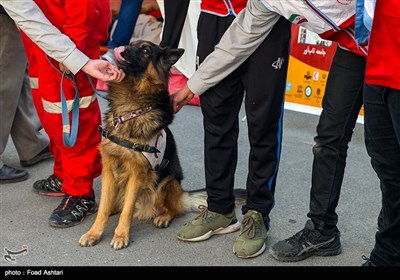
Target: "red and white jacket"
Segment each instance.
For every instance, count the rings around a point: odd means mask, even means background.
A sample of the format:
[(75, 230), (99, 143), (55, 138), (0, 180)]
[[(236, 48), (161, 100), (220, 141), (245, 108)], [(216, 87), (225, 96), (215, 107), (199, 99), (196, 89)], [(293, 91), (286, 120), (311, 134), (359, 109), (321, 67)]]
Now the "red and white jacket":
[(396, 11), (400, 11), (400, 0), (380, 0), (376, 2), (374, 18), (370, 37), (369, 50), (366, 69), (366, 82), (369, 84), (383, 86), (400, 90), (400, 69), (398, 65), (400, 64), (400, 57), (399, 53), (400, 47), (400, 38), (398, 34), (400, 34), (400, 18)]
[(203, 12), (212, 14), (220, 16), (227, 16), (231, 14), (236, 16), (239, 12), (245, 8), (248, 0), (202, 0), (201, 3), (201, 11)]
[(278, 13), (286, 18), (293, 23), (301, 26), (314, 32), (318, 33), (321, 38), (337, 42), (344, 48), (364, 56), (368, 55), (366, 46), (358, 46), (355, 41), (354, 30), (355, 14), (356, 0), (333, 0), (329, 1), (323, 0), (305, 0), (301, 1), (295, 0), (261, 0), (267, 9)]
[(198, 95), (202, 94), (208, 89), (218, 83), (247, 59), (257, 48), (262, 43), (281, 16), (286, 18), (293, 23), (302, 26), (311, 31), (318, 33), (322, 38), (338, 42), (344, 48), (361, 55), (367, 56), (367, 50), (365, 46), (359, 47), (356, 43), (354, 35), (354, 26), (356, 6), (356, 0), (253, 0), (247, 2), (246, 8), (240, 12), (227, 30), (214, 51), (205, 59), (192, 77), (188, 80), (187, 85), (191, 91)]

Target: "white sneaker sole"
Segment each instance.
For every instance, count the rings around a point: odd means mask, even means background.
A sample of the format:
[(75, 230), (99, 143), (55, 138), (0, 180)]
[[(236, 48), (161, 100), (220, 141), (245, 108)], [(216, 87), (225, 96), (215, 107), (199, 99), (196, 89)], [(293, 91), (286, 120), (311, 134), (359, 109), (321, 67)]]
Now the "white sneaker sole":
[(264, 243), (261, 249), (255, 253), (251, 255), (247, 256), (245, 256), (237, 255), (234, 248), (233, 247), (233, 252), (237, 257), (245, 259), (249, 258), (253, 258), (258, 256), (262, 254), (265, 251), (266, 247), (265, 243)]

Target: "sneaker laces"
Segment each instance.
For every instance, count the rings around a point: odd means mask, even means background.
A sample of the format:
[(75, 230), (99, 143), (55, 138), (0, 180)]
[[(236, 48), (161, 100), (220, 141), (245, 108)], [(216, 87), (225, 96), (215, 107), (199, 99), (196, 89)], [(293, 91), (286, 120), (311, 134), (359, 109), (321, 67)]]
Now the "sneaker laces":
[(210, 213), (210, 212), (207, 207), (208, 206), (203, 205), (199, 205), (198, 208), (201, 212), (195, 219), (196, 220), (201, 220), (206, 221), (210, 218), (216, 217), (215, 216), (216, 214), (213, 215), (213, 212)]
[(294, 235), (287, 239), (287, 243), (291, 244), (291, 245), (295, 244), (294, 245), (298, 243), (302, 243), (302, 241), (306, 240), (306, 238), (309, 234), (310, 232), (311, 231), (305, 228), (303, 229)]
[[(198, 208), (201, 212), (196, 216), (192, 222), (195, 221), (198, 220), (203, 220), (207, 219), (208, 215), (209, 212), (207, 207), (204, 205), (199, 205)], [(190, 224), (188, 223), (192, 223), (190, 222), (186, 223), (185, 224), (185, 225)]]
[(194, 221), (201, 220), (205, 221), (209, 216), (209, 212), (207, 206), (201, 204), (197, 207), (201, 212), (193, 220), (184, 224), (185, 225), (187, 225), (194, 222)]
[(90, 210), (90, 206), (87, 204), (90, 204), (90, 200), (76, 196), (66, 195), (61, 203), (56, 209), (56, 211), (63, 211), (70, 212), (75, 216), (83, 216)]
[(204, 205), (199, 205), (198, 208), (201, 212), (200, 213), (196, 218), (196, 219), (199, 218), (205, 218), (203, 219), (207, 218), (208, 214), (208, 208)]
[(202, 224), (206, 224), (215, 218), (220, 215), (220, 214), (210, 211), (207, 206), (203, 205), (199, 205), (198, 208), (201, 212), (198, 215), (192, 222), (200, 220)]
[(243, 229), (241, 233), (241, 234), (245, 234), (251, 239), (255, 237), (257, 228), (256, 227), (256, 222), (252, 217), (251, 215), (247, 215), (249, 216), (245, 216), (242, 221)]
[(61, 204), (57, 207), (57, 210), (65, 211), (69, 211), (75, 206), (76, 202), (76, 197), (70, 195), (66, 195), (63, 200)]
[(364, 255), (362, 255), (362, 259), (366, 262), (362, 265), (365, 266), (375, 266), (375, 265), (371, 260), (371, 259)]

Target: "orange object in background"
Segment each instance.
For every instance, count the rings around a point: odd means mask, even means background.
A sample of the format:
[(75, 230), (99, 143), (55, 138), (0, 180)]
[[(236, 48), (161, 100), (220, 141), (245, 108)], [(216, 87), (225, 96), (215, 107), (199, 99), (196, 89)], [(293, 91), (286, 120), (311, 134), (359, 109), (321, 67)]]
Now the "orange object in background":
[[(322, 108), (322, 99), (325, 91), (326, 83), (333, 57), (336, 51), (337, 43), (321, 39), (317, 34), (297, 25), (292, 25), (292, 32), (291, 47), (288, 70), (286, 89), (285, 101), (305, 105)], [(363, 116), (363, 107), (360, 113)]]

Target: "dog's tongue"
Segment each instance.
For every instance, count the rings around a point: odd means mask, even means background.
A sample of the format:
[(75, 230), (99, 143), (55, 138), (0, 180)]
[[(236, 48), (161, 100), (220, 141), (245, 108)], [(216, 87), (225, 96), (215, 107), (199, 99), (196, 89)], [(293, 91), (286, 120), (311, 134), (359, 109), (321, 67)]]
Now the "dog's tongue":
[(114, 48), (114, 55), (117, 61), (122, 62), (120, 61), (125, 61), (125, 60), (121, 55), (121, 54), (125, 49), (125, 47), (123, 46), (119, 46), (121, 47)]

